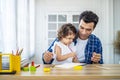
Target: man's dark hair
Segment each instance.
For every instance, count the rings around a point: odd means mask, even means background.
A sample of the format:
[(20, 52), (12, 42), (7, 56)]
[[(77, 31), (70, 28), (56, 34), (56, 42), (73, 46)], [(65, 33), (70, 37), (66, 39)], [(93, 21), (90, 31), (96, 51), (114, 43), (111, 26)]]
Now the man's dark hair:
[(91, 11), (85, 11), (81, 13), (79, 17), (79, 22), (80, 24), (81, 19), (85, 22), (87, 23), (94, 22), (94, 28), (95, 28), (97, 23), (98, 23), (99, 18), (96, 14)]

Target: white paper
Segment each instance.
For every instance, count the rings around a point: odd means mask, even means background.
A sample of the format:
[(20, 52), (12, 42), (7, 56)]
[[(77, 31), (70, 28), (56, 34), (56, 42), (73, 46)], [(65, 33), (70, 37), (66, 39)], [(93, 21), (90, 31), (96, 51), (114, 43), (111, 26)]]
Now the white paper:
[(55, 65), (56, 68), (66, 68), (67, 69), (75, 67), (73, 66), (85, 65), (85, 63), (63, 63), (65, 64)]

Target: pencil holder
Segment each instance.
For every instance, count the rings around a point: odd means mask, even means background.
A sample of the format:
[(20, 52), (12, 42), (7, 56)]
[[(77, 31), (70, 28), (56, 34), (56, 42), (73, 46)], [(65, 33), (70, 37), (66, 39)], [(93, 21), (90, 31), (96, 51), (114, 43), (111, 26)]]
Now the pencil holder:
[(13, 55), (13, 63), (14, 67), (13, 65), (13, 70), (17, 71), (15, 72), (20, 72), (21, 70), (21, 56), (19, 55)]

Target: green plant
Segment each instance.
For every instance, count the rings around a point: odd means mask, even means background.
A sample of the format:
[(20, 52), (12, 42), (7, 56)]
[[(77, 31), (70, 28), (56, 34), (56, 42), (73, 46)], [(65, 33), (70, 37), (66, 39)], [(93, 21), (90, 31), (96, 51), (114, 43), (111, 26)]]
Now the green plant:
[(114, 47), (120, 51), (120, 31), (117, 32), (117, 37), (115, 41), (114, 42)]

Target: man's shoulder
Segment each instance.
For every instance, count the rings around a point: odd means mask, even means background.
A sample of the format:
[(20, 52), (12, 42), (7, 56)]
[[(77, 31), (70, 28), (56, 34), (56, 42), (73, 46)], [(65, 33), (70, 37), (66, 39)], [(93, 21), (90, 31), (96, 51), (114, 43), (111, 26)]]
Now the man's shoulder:
[(92, 34), (89, 36), (89, 39), (100, 40), (96, 35)]
[(97, 44), (101, 43), (101, 41), (96, 35), (92, 34), (89, 36), (89, 41), (92, 42), (97, 43)]
[(92, 33), (89, 37), (88, 44), (89, 45), (93, 46), (94, 44), (94, 48), (96, 46), (97, 47), (102, 46), (102, 44), (99, 38), (93, 34)]

